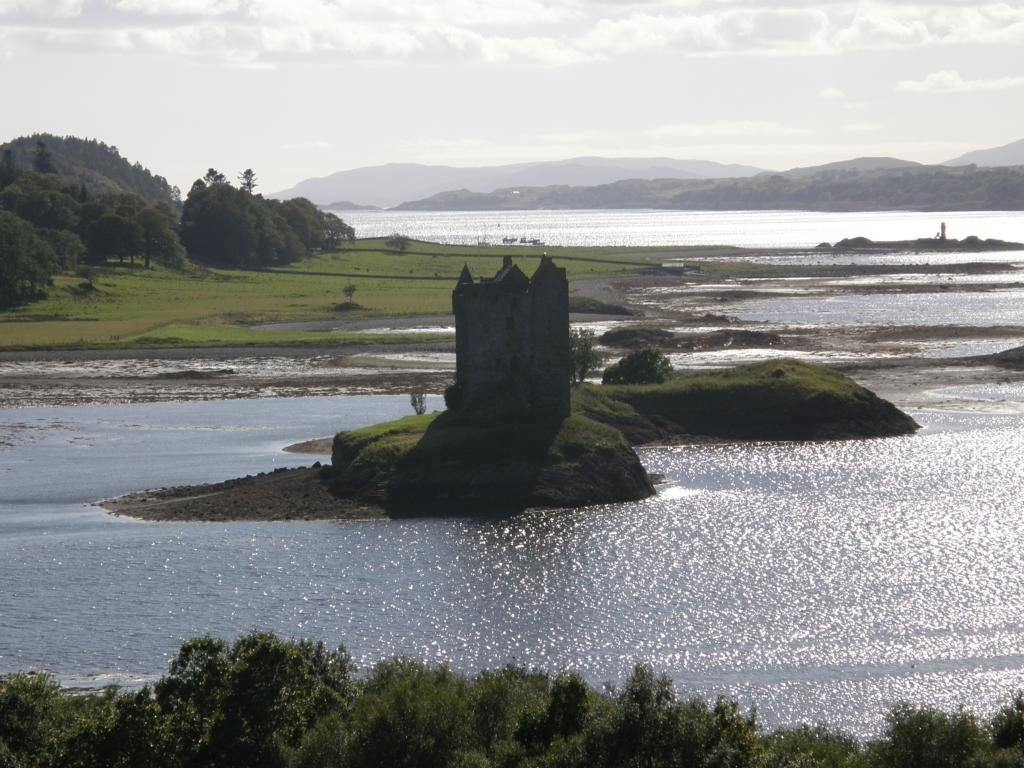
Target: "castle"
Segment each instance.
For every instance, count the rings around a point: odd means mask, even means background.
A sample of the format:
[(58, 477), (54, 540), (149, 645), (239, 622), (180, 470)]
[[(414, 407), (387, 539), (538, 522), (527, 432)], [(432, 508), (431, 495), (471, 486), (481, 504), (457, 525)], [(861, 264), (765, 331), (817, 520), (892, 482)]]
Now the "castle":
[(452, 295), (456, 332), (456, 387), (463, 411), (485, 414), (542, 414), (560, 418), (568, 416), (570, 407), (570, 374), (568, 284), (564, 268), (556, 267), (550, 258), (546, 254), (530, 279), (506, 256), (502, 267), (493, 278), (474, 281), (467, 266), (463, 269)]

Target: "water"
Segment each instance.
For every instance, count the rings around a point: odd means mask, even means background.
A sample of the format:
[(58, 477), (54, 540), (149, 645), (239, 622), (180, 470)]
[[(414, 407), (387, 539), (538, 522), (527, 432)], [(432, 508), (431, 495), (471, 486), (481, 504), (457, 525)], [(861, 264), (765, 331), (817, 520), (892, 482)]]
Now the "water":
[(341, 214), (360, 237), (382, 237), (396, 232), (432, 242), (474, 245), (483, 240), (500, 246), (503, 237), (536, 238), (548, 245), (591, 246), (730, 245), (752, 247), (807, 247), (861, 235), (877, 241), (912, 239), (933, 236), (943, 220), (947, 223), (949, 237), (958, 239), (971, 235), (1024, 243), (1024, 212), (906, 212), (704, 211), (627, 210), (561, 210), (557, 211), (483, 211), (479, 212), (395, 211), (352, 211)]
[(143, 487), (217, 479), (311, 460), (279, 452), (286, 443), (410, 412), (405, 397), (354, 397), (0, 410), (0, 670), (49, 668), (67, 683), (147, 680), (159, 676), (182, 639), (206, 632), (230, 638), (255, 627), (347, 645), (362, 668), (382, 657), (405, 653), (470, 671), (513, 661), (550, 670), (578, 669), (592, 682), (621, 680), (635, 660), (646, 660), (670, 674), (683, 694), (726, 694), (755, 702), (768, 726), (821, 718), (864, 735), (878, 731), (884, 708), (900, 698), (950, 708), (962, 703), (982, 713), (991, 711), (1024, 683), (1024, 571), (1019, 543), (1024, 533), (1024, 387), (1001, 386), (979, 393), (1006, 406), (994, 414), (917, 412), (924, 432), (899, 439), (801, 444), (744, 444), (643, 449), (644, 464), (668, 478), (657, 497), (640, 503), (527, 514), (511, 520), (472, 519), (330, 523), (144, 523), (111, 517), (86, 502)]
[[(1002, 263), (1017, 266), (1024, 265), (1024, 250), (1002, 250), (979, 252), (949, 252), (927, 251), (884, 253), (806, 252), (761, 254), (749, 257), (748, 261), (782, 266), (796, 265), (954, 265), (975, 262)], [(673, 259), (666, 263), (685, 263), (686, 259)], [(981, 274), (976, 277), (982, 281), (990, 275)]]
[(740, 320), (802, 326), (942, 325), (983, 326), (1024, 324), (1024, 291), (1018, 288), (985, 292), (960, 292), (953, 294), (939, 292), (917, 293), (876, 293), (759, 298), (729, 306), (727, 312)]

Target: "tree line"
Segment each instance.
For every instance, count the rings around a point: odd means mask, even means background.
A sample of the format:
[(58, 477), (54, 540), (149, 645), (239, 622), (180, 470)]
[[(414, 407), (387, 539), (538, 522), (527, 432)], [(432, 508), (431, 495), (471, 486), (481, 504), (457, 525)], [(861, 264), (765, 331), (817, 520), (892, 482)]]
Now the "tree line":
[(79, 264), (99, 264), (112, 260), (150, 267), (154, 264), (181, 269), (188, 259), (206, 264), (257, 268), (285, 264), (318, 250), (335, 248), (354, 237), (353, 229), (335, 215), (321, 211), (306, 199), (269, 200), (256, 193), (257, 177), (250, 168), (240, 174), (237, 188), (213, 168), (193, 185), (183, 206), (164, 199), (148, 200), (141, 194), (123, 190), (95, 192), (77, 178), (62, 175), (45, 141), (36, 141), (30, 165), (18, 160), (11, 145), (0, 151), (0, 310), (43, 297), (55, 273), (73, 271)]
[(304, 197), (282, 201), (266, 199), (255, 192), (257, 177), (250, 168), (239, 174), (239, 187), (232, 186), (221, 172), (211, 168), (192, 185), (182, 210), (181, 227), (182, 239), (191, 258), (202, 262), (252, 268), (286, 264), (304, 258), (314, 251), (334, 248), (354, 238), (354, 230), (334, 214), (322, 211)]
[(328, 650), (322, 643), (282, 640), (269, 633), (252, 632), (230, 644), (207, 636), (185, 642), (159, 682), (135, 691), (110, 690), (86, 696), (64, 692), (49, 676), (17, 674), (0, 679), (0, 767), (5, 768), (136, 768), (335, 768), (492, 768), (584, 767), (805, 768), (1018, 768), (1024, 764), (1024, 694), (1018, 693), (988, 721), (961, 710), (952, 713), (900, 703), (887, 712), (884, 733), (866, 742), (825, 726), (805, 726), (768, 732), (759, 725), (755, 711), (746, 712), (729, 699), (679, 698), (669, 678), (639, 664), (621, 687), (594, 689), (573, 673), (552, 675), (511, 666), (469, 675), (407, 659), (387, 659), (360, 676), (345, 649)]

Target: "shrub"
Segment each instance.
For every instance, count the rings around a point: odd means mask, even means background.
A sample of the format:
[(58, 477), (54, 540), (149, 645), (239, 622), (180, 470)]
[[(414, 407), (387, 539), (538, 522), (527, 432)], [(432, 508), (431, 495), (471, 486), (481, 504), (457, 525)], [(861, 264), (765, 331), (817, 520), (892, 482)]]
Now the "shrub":
[(673, 376), (673, 371), (671, 363), (667, 357), (659, 351), (654, 349), (642, 349), (625, 356), (619, 361), (605, 370), (602, 380), (602, 384), (661, 384)]
[(995, 746), (1004, 749), (1013, 749), (1024, 754), (1024, 691), (1018, 691), (1010, 705), (1000, 709), (993, 719), (991, 724), (992, 736)]

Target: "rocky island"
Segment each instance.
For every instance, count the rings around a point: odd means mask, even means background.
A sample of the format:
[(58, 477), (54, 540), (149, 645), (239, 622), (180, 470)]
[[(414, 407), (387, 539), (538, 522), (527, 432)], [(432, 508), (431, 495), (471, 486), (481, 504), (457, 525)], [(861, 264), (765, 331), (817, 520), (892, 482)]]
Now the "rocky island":
[(564, 270), (545, 257), (530, 279), (507, 258), (495, 277), (475, 281), (465, 268), (452, 295), (456, 326), (456, 381), (444, 394), (448, 408), (444, 413), (423, 414), (338, 434), (333, 441), (331, 466), (276, 472), (212, 485), (142, 492), (103, 504), (114, 513), (159, 520), (307, 519), (458, 514), (508, 514), (530, 507), (571, 507), (638, 500), (654, 494), (654, 488), (631, 445), (713, 439), (795, 440), (876, 437), (908, 434), (919, 427), (910, 417), (849, 379), (824, 367), (787, 359), (672, 379), (662, 385), (571, 386), (567, 283)]

